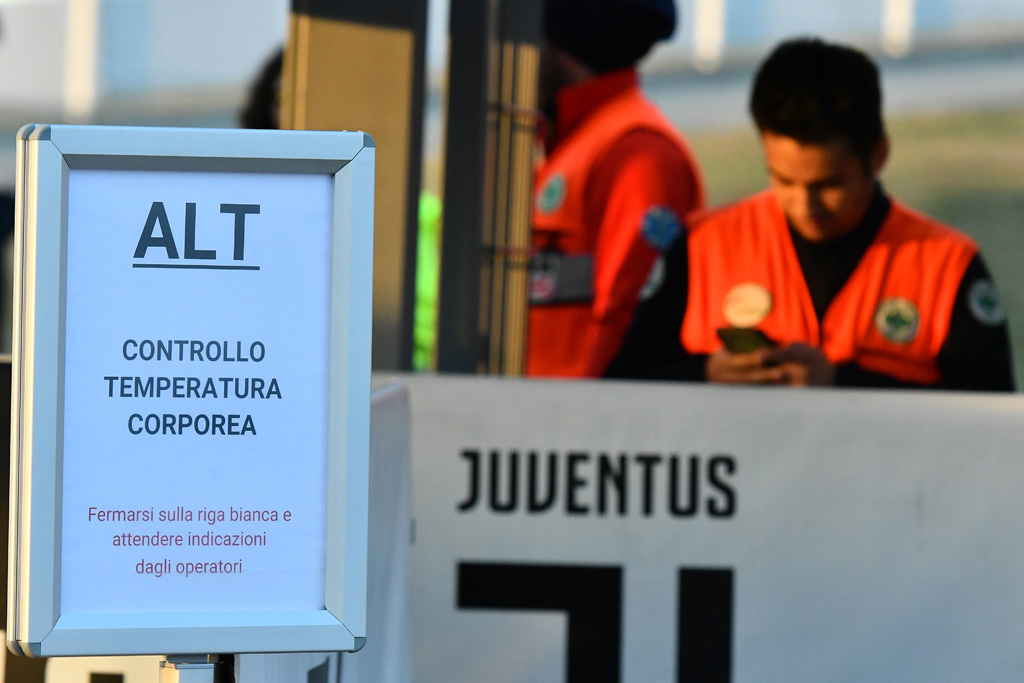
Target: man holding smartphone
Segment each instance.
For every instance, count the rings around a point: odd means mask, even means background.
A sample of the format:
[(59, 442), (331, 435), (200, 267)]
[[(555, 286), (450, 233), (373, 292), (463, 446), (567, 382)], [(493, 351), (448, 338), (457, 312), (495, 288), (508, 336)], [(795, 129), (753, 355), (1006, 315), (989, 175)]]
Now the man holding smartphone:
[(755, 78), (750, 106), (760, 137), (771, 188), (725, 208), (692, 215), (687, 219), (688, 236), (668, 254), (668, 273), (661, 290), (639, 308), (620, 354), (609, 368), (609, 376), (698, 380), (750, 384), (825, 385), (1013, 391), (1013, 378), (1005, 312), (973, 239), (912, 210), (887, 195), (877, 178), (887, 159), (890, 144), (883, 125), (878, 70), (869, 58), (853, 48), (800, 38), (780, 44), (764, 61)]

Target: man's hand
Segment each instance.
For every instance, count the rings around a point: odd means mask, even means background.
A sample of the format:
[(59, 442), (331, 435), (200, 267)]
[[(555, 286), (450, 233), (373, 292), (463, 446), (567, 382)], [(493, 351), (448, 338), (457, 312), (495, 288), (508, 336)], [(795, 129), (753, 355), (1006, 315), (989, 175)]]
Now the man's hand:
[(785, 347), (773, 349), (766, 355), (765, 362), (771, 364), (782, 370), (783, 380), (779, 383), (791, 386), (830, 386), (835, 384), (835, 368), (829, 361), (821, 350), (803, 343), (794, 343)]
[(783, 369), (766, 361), (772, 350), (766, 348), (747, 353), (732, 353), (725, 349), (720, 350), (709, 356), (706, 367), (706, 374), (708, 382), (748, 384), (781, 384), (785, 377)]
[(795, 343), (785, 347), (759, 350), (748, 353), (734, 353), (721, 349), (710, 356), (706, 366), (706, 374), (708, 382), (750, 384), (775, 384), (793, 386), (822, 386), (835, 384), (835, 369), (820, 350), (802, 343)]

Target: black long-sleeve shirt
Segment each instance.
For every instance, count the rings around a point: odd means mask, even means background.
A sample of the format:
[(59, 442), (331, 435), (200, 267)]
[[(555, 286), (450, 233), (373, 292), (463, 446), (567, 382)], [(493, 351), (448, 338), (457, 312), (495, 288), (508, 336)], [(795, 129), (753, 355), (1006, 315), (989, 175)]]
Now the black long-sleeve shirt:
[[(606, 377), (650, 379), (704, 381), (707, 355), (687, 353), (679, 339), (686, 307), (688, 284), (687, 240), (681, 237), (665, 256), (664, 280), (656, 293), (638, 305), (633, 321), (620, 350), (606, 373)], [(991, 280), (981, 256), (976, 254), (963, 275), (952, 313), (948, 335), (936, 360), (942, 379), (934, 388), (993, 391), (1014, 391), (1014, 384), (1009, 337), (1005, 321), (996, 316), (978, 316), (972, 310), (972, 290), (978, 283)], [(881, 227), (890, 209), (890, 202), (881, 188), (877, 187), (870, 206), (860, 224), (849, 235), (827, 242), (809, 242), (790, 228), (793, 244), (819, 321), (854, 270)], [(853, 362), (836, 367), (836, 385), (853, 387), (919, 387), (923, 386), (863, 369)]]

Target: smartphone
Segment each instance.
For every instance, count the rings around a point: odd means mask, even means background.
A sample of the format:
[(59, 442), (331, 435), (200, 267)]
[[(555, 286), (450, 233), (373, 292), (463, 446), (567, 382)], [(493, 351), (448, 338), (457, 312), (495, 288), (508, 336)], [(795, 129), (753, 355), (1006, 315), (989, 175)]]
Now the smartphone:
[(776, 346), (776, 342), (759, 329), (751, 328), (722, 327), (715, 331), (727, 350), (732, 353), (749, 353), (765, 347), (771, 347)]

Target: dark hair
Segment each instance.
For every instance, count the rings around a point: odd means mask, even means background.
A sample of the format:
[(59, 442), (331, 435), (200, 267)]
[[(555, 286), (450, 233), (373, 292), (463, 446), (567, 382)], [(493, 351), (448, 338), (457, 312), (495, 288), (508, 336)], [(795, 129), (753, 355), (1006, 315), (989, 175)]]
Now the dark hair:
[(283, 65), (283, 49), (278, 49), (263, 65), (257, 77), (250, 86), (247, 100), (240, 114), (240, 122), (243, 127), (249, 129), (273, 129), (280, 126), (274, 115), (274, 107), (278, 102), (280, 95), (279, 91)]
[(877, 67), (864, 53), (849, 47), (827, 43), (818, 39), (802, 38), (784, 42), (777, 46), (761, 65), (755, 77), (750, 102), (750, 111), (759, 130), (789, 137), (803, 143), (815, 144), (840, 139), (849, 142), (853, 151), (868, 163), (877, 142), (883, 137), (882, 100)]

